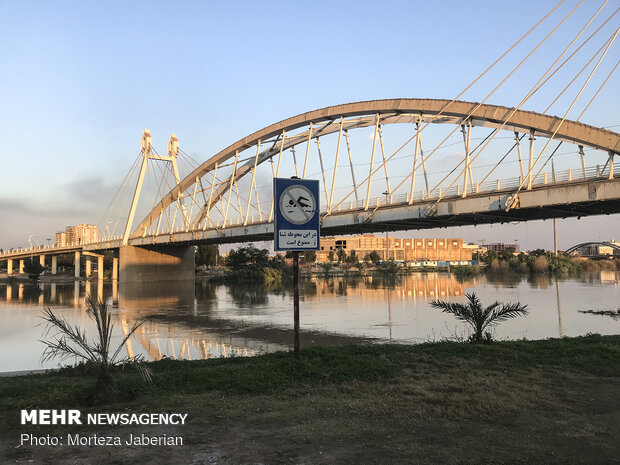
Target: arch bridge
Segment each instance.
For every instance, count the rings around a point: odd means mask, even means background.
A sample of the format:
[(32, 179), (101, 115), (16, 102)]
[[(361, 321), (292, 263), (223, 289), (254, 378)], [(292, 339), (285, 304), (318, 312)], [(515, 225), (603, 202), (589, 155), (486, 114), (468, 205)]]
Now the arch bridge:
[[(593, 257), (600, 256), (616, 255), (620, 256), (620, 244), (615, 242), (604, 242), (597, 241), (593, 242), (586, 242), (575, 245), (566, 250), (565, 253), (572, 254), (570, 253), (576, 252), (583, 256)], [(600, 247), (606, 247), (610, 249), (612, 253), (610, 254), (604, 254), (600, 253)], [(592, 252), (593, 248), (597, 248), (598, 251), (595, 253)]]
[[(200, 243), (222, 243), (272, 239), (273, 231), (272, 178), (293, 176), (320, 179), (321, 226), (323, 235), (418, 229), (618, 213), (620, 209), (620, 164), (616, 155), (620, 152), (620, 135), (616, 132), (551, 115), (474, 102), (425, 99), (390, 99), (350, 103), (310, 111), (272, 124), (241, 139), (199, 164), (181, 149), (175, 134), (170, 137), (167, 156), (159, 155), (153, 147), (149, 131), (143, 132), (141, 149), (124, 190), (130, 205), (128, 214), (120, 211), (112, 231), (104, 230), (99, 242), (81, 246), (83, 250), (94, 254), (107, 249), (121, 249), (121, 270), (124, 248), (145, 248), (149, 253), (173, 255), (169, 270), (187, 258), (171, 250)], [(128, 184), (135, 178), (133, 196)], [(115, 236), (117, 225), (125, 226)], [(125, 206), (120, 196), (115, 203)], [(0, 259), (8, 259), (6, 252)]]
[[(132, 231), (129, 220), (124, 231), (123, 243), (139, 245), (191, 240), (222, 242), (268, 238), (272, 232), (273, 209), (270, 178), (295, 176), (319, 178), (321, 182), (322, 230), (327, 235), (405, 229), (417, 229), (560, 217), (615, 213), (620, 210), (620, 192), (614, 169), (614, 155), (620, 151), (620, 136), (615, 132), (543, 114), (472, 102), (420, 99), (395, 99), (360, 102), (323, 108), (280, 121), (239, 140), (198, 166), (163, 195)], [(423, 150), (422, 133), (426, 131), (432, 144), (437, 144), (437, 134), (431, 134), (432, 126), (447, 125), (452, 127), (445, 139), (462, 138), (462, 148), (448, 157), (434, 148)], [(574, 152), (574, 168), (555, 170), (558, 147), (563, 145)], [(361, 132), (368, 142), (362, 150), (353, 145), (353, 132)], [(482, 130), (480, 141), (474, 148), (472, 132), (479, 126)], [(401, 140), (387, 142), (385, 136), (392, 126), (401, 126), (390, 135)], [(599, 164), (588, 163), (598, 151)], [(143, 153), (148, 156), (148, 145), (143, 145)]]

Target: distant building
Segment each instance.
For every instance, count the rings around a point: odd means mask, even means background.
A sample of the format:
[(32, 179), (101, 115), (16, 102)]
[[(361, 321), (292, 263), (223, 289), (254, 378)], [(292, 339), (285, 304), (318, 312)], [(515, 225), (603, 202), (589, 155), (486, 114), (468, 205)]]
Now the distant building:
[(487, 251), (493, 251), (499, 253), (505, 251), (510, 251), (513, 253), (520, 253), (519, 245), (515, 243), (516, 244), (496, 243), (492, 243), (481, 246), (487, 249)]
[(98, 226), (87, 224), (80, 224), (75, 226), (67, 226), (65, 232), (57, 232), (55, 235), (55, 245), (60, 247), (86, 244), (98, 241)]
[(382, 261), (388, 258), (400, 261), (472, 261), (472, 253), (477, 250), (477, 245), (464, 244), (462, 239), (450, 238), (423, 239), (419, 238), (389, 238), (389, 257), (387, 256), (386, 243), (386, 238), (369, 234), (350, 237), (327, 237), (321, 238), (321, 250), (317, 252), (317, 262), (328, 262), (329, 251), (333, 252), (335, 256), (338, 249), (343, 249), (348, 255), (353, 254), (361, 261), (369, 253), (376, 251)]
[(60, 247), (68, 246), (67, 245), (67, 236), (66, 232), (56, 232), (55, 235), (55, 246)]

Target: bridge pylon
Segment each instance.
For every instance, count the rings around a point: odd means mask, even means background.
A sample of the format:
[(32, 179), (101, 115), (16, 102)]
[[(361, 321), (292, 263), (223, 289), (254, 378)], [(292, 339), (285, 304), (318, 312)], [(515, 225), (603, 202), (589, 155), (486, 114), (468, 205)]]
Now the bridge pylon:
[[(175, 180), (177, 184), (180, 182), (180, 177), (177, 162), (177, 157), (179, 148), (178, 139), (175, 133), (171, 134), (168, 144), (168, 156), (161, 156), (153, 152), (152, 145), (152, 138), (149, 130), (145, 129), (142, 134), (141, 143), (142, 162), (127, 220), (122, 240), (122, 245), (127, 246), (130, 235), (134, 217), (147, 169), (149, 159), (163, 161), (171, 163)], [(185, 206), (182, 201), (180, 201), (182, 213), (187, 223), (187, 214)]]

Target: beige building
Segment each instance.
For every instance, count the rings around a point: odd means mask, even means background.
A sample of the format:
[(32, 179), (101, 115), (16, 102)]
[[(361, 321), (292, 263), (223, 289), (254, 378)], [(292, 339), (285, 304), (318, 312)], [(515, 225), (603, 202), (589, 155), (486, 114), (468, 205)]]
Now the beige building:
[[(477, 246), (464, 243), (462, 239), (448, 238), (423, 239), (419, 238), (393, 238), (389, 237), (389, 258), (400, 261), (467, 261), (472, 260), (472, 253), (477, 250)], [(333, 252), (335, 257), (338, 249), (342, 249), (349, 255), (353, 252), (361, 261), (369, 252), (376, 251), (382, 260), (387, 259), (386, 238), (369, 234), (350, 237), (329, 237), (321, 238), (320, 250), (317, 254), (317, 261), (322, 262), (328, 261), (329, 251)]]
[(55, 235), (55, 246), (60, 247), (68, 246), (67, 245), (67, 236), (66, 232), (56, 232)]
[(75, 226), (67, 226), (65, 232), (57, 232), (55, 235), (55, 245), (59, 247), (85, 244), (99, 241), (98, 240), (98, 226), (87, 224), (82, 224)]

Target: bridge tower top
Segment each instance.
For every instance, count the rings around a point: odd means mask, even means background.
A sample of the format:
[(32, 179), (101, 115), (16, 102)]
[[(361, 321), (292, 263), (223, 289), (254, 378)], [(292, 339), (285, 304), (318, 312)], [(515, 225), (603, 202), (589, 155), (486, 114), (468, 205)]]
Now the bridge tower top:
[[(122, 244), (127, 246), (131, 231), (132, 225), (140, 195), (148, 165), (148, 159), (170, 162), (175, 181), (178, 185), (180, 178), (177, 162), (177, 157), (179, 149), (178, 139), (175, 133), (171, 134), (168, 144), (168, 156), (161, 156), (153, 152), (151, 135), (149, 129), (144, 129), (141, 138), (141, 148), (142, 162), (136, 185), (123, 236)], [(182, 202), (181, 209), (184, 217), (187, 222), (187, 214), (185, 206)]]

